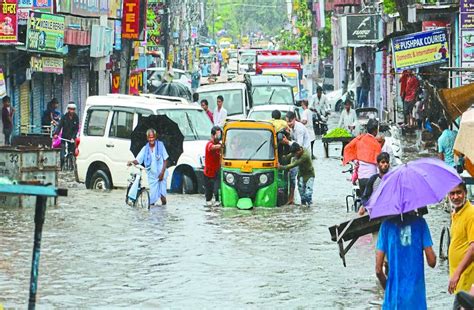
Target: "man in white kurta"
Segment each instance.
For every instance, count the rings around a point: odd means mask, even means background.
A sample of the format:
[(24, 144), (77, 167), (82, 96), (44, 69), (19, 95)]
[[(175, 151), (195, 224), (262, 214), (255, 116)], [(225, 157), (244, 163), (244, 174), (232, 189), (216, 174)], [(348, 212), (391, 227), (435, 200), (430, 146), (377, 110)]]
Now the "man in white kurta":
[(147, 176), (150, 189), (150, 204), (155, 204), (160, 198), (163, 205), (166, 205), (166, 195), (167, 179), (168, 173), (166, 167), (167, 160), (169, 156), (165, 147), (161, 141), (156, 140), (156, 132), (148, 130), (147, 135), (148, 142), (140, 151), (133, 163), (137, 164), (140, 163), (147, 169)]

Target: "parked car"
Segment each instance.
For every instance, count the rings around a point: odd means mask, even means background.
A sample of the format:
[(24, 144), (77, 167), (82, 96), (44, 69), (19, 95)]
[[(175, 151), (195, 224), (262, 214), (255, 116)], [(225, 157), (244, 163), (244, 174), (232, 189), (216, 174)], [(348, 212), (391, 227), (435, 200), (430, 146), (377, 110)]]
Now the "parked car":
[(354, 103), (355, 103), (356, 95), (356, 90), (355, 83), (350, 83), (346, 92), (345, 91), (344, 93), (342, 88), (337, 90), (328, 92), (326, 93), (327, 103), (331, 109), (337, 112), (341, 111), (344, 107), (344, 103), (346, 99), (347, 95), (351, 97)]
[[(148, 91), (152, 93), (161, 85), (166, 69), (165, 67), (153, 67), (147, 69), (147, 79)], [(187, 86), (191, 91), (191, 78), (189, 74), (183, 70), (179, 69), (173, 69), (173, 80), (181, 83)]]
[(247, 79), (250, 79), (252, 102), (253, 106), (273, 104), (294, 105), (295, 101), (292, 84), (288, 80), (287, 78), (282, 75), (253, 75), (251, 76), (247, 76)]
[(203, 191), (203, 170), (205, 146), (209, 137), (212, 125), (207, 115), (200, 107), (183, 102), (181, 98), (166, 98), (152, 95), (138, 96), (133, 96), (117, 94), (110, 94), (105, 96), (92, 96), (87, 99), (81, 128), (81, 142), (79, 146), (79, 155), (77, 159), (77, 176), (78, 182), (84, 183), (88, 189), (103, 190), (127, 187), (128, 172), (126, 168), (127, 161), (134, 158), (130, 148), (130, 135), (137, 124), (139, 117), (156, 114), (162, 114), (166, 115), (178, 124), (184, 137), (183, 152), (175, 166), (169, 167), (168, 189), (174, 192), (194, 193)]

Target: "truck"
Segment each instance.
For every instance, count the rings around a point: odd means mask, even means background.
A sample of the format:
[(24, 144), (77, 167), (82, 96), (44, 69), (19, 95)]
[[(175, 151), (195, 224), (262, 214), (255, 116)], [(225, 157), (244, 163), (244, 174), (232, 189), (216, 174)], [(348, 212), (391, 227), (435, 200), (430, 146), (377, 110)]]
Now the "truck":
[(256, 52), (256, 75), (284, 75), (292, 85), (294, 94), (296, 98), (300, 98), (303, 89), (302, 84), (303, 71), (302, 62), (302, 57), (298, 51), (284, 50), (260, 50)]

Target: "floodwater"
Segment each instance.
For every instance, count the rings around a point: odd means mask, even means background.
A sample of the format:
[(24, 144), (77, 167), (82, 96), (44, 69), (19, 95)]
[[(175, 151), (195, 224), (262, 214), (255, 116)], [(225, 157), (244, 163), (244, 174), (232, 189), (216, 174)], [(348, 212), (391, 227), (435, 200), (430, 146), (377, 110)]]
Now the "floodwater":
[[(336, 243), (331, 241), (328, 227), (350, 219), (355, 213), (346, 213), (345, 198), (352, 188), (338, 158), (323, 158), (322, 144), (319, 140), (316, 144), (318, 158), (315, 162), (316, 176), (313, 208), (288, 206), (272, 210), (262, 209), (243, 211), (204, 207), (203, 195), (170, 195), (167, 207), (155, 207), (148, 211), (138, 210), (124, 204), (125, 190), (115, 190), (109, 193), (92, 192), (64, 177), (62, 186), (69, 187), (69, 196), (60, 200), (58, 207), (48, 209), (43, 233), (37, 304), (41, 308), (108, 308), (113, 307), (158, 308), (218, 308), (222, 309), (255, 308), (380, 309), (383, 293), (377, 285), (374, 269), (374, 249), (370, 235), (360, 238), (346, 256), (347, 268), (343, 267)], [(25, 308), (27, 304), (33, 240), (34, 208), (13, 209), (0, 207), (0, 303), (7, 307)], [(454, 298), (447, 293), (448, 269), (446, 262), (439, 262), (435, 269), (427, 268), (425, 274), (429, 309), (448, 309)], [(442, 227), (448, 224), (448, 214), (433, 206), (426, 218), (430, 227), (436, 252)], [(340, 150), (331, 146), (331, 155), (340, 154)]]

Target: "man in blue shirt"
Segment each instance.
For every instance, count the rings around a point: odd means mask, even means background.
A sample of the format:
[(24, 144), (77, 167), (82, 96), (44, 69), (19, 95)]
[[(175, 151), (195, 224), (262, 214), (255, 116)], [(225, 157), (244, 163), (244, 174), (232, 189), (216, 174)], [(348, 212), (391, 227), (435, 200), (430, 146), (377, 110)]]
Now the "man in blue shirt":
[(438, 121), (438, 125), (442, 132), (441, 136), (438, 139), (438, 157), (442, 160), (448, 165), (452, 167), (456, 167), (455, 166), (454, 154), (453, 149), (457, 134), (457, 132), (449, 129), (448, 121), (443, 117)]
[[(423, 252), (425, 253), (428, 265), (433, 268), (436, 266), (436, 256), (432, 248), (432, 241), (429, 229), (425, 220), (413, 214), (405, 214), (402, 216), (383, 221), (379, 232), (377, 245), (376, 264), (376, 275), (385, 291), (385, 295), (383, 309), (427, 309), (424, 270)], [(388, 263), (388, 278), (383, 270), (384, 260), (386, 256)]]

